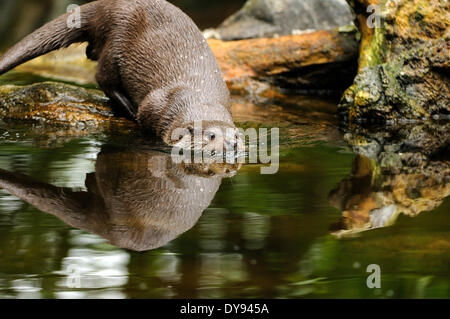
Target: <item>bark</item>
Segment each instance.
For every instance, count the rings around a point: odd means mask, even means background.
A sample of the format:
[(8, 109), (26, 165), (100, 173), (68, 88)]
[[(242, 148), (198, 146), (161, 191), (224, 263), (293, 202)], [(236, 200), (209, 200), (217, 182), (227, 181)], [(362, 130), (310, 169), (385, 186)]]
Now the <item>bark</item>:
[[(354, 30), (337, 29), (328, 31), (319, 31), (301, 35), (294, 35), (277, 38), (265, 38), (236, 41), (222, 41), (210, 39), (209, 43), (217, 58), (225, 79), (232, 92), (243, 94), (255, 94), (269, 97), (279, 91), (275, 88), (299, 90), (304, 89), (337, 89), (341, 88), (351, 81), (354, 76), (358, 46)], [(336, 70), (331, 77), (330, 70)]]

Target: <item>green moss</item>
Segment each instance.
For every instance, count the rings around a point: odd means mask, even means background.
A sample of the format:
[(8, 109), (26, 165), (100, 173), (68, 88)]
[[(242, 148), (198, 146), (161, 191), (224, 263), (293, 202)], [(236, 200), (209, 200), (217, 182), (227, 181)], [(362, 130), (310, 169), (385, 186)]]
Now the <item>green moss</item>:
[(12, 85), (0, 86), (0, 118), (10, 120), (17, 120), (33, 122), (48, 123), (69, 126), (89, 125), (94, 126), (116, 124), (130, 124), (125, 119), (115, 116), (108, 104), (108, 100), (101, 91), (82, 88), (65, 84), (52, 82), (45, 82), (27, 86), (18, 86)]
[(369, 41), (367, 46), (364, 51), (365, 58), (360, 60), (364, 65), (360, 65), (360, 69), (373, 66), (380, 65), (386, 61), (386, 54), (388, 46), (386, 40), (386, 29), (384, 25), (384, 21), (382, 21), (380, 27), (373, 30), (373, 34)]

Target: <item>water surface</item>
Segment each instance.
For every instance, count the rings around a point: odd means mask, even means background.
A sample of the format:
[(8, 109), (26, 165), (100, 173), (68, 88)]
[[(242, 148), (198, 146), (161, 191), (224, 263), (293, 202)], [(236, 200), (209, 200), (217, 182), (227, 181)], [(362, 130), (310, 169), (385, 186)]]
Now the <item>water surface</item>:
[[(190, 182), (175, 173), (170, 187), (177, 187), (179, 181), (192, 188), (193, 198), (185, 203), (188, 216), (168, 221), (172, 227), (180, 227), (169, 240), (158, 248), (146, 247), (153, 235), (139, 247), (119, 248), (127, 245), (119, 235), (106, 232), (109, 222), (101, 218), (83, 224), (77, 216), (92, 216), (94, 198), (117, 207), (139, 192), (143, 208), (136, 215), (150, 211), (159, 212), (160, 208), (147, 206), (146, 198), (158, 197), (158, 184), (153, 179), (161, 170), (148, 167), (154, 157), (165, 158), (160, 145), (150, 143), (143, 148), (138, 147), (149, 142), (138, 133), (126, 135), (112, 131), (89, 133), (33, 124), (0, 123), (0, 179), (28, 187), (23, 196), (44, 194), (50, 185), (54, 199), (44, 201), (47, 206), (29, 204), (0, 189), (0, 298), (319, 298), (449, 298), (450, 224), (448, 216), (450, 201), (442, 188), (428, 183), (427, 193), (418, 189), (411, 206), (418, 212), (414, 218), (400, 214), (394, 222), (368, 228), (365, 214), (374, 207), (366, 208), (373, 196), (394, 197), (400, 202), (399, 197), (409, 180), (407, 174), (394, 178), (375, 175), (368, 159), (352, 152), (337, 129), (333, 103), (316, 98), (298, 97), (284, 103), (264, 103), (257, 105), (234, 98), (237, 124), (244, 127), (281, 127), (280, 171), (274, 175), (260, 175), (260, 165), (244, 165), (237, 173), (209, 182), (203, 177), (196, 177)], [(68, 212), (48, 214), (48, 203), (58, 205), (57, 197), (67, 199), (72, 192), (83, 195)], [(366, 267), (372, 263), (381, 267), (381, 289), (368, 289)], [(130, 238), (147, 227), (138, 217), (121, 229), (124, 237)], [(122, 186), (131, 170), (136, 184), (136, 193)], [(72, 288), (74, 274), (79, 273), (81, 288)], [(345, 226), (340, 222), (345, 212), (350, 215)], [(380, 192), (374, 184), (381, 179), (384, 186)], [(123, 209), (116, 219), (128, 219)], [(199, 199), (205, 199), (207, 208), (203, 211)], [(210, 192), (208, 199), (199, 192)], [(199, 180), (207, 182), (195, 188)], [(173, 212), (183, 211), (173, 205)], [(170, 198), (170, 194), (164, 199), (170, 205)], [(188, 205), (199, 205), (190, 211)]]

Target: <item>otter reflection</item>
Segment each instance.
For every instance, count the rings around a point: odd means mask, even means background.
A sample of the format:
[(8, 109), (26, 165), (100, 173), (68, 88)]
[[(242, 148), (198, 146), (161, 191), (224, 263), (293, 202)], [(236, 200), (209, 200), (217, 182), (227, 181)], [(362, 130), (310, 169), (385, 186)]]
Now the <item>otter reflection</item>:
[(329, 200), (332, 205), (343, 212), (341, 220), (332, 227), (332, 233), (338, 237), (345, 236), (376, 228), (389, 226), (395, 223), (398, 216), (402, 214), (413, 217), (422, 212), (431, 211), (440, 206), (446, 197), (450, 196), (450, 164), (448, 157), (450, 146), (450, 130), (448, 125), (438, 126), (428, 124), (423, 126), (405, 127), (392, 132), (384, 130), (377, 132), (359, 132), (347, 135), (348, 142), (359, 155), (354, 160), (351, 176), (342, 180), (336, 189), (332, 190), (329, 196)]
[(33, 205), (41, 211), (54, 215), (70, 226), (100, 235), (116, 246), (137, 251), (143, 251), (159, 248), (193, 227), (197, 222), (203, 212), (210, 204), (217, 192), (223, 178), (233, 176), (240, 167), (236, 165), (214, 163), (206, 164), (175, 164), (172, 160), (170, 154), (145, 150), (102, 150), (97, 159), (95, 173), (87, 174), (85, 183), (87, 188), (87, 192), (58, 187), (37, 181), (25, 175), (0, 170), (0, 186), (12, 194)]

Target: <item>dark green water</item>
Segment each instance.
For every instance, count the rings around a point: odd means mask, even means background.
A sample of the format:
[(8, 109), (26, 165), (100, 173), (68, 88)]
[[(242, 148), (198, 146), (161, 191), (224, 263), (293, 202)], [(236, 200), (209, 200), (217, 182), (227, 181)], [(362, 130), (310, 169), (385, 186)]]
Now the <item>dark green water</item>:
[[(293, 124), (282, 128), (280, 170), (277, 175), (260, 175), (259, 165), (246, 165), (233, 178), (224, 178), (217, 193), (194, 227), (158, 249), (138, 252), (110, 245), (107, 240), (91, 231), (77, 229), (0, 189), (0, 298), (252, 298), (450, 298), (450, 222), (448, 217), (450, 202), (448, 198), (430, 212), (422, 212), (413, 218), (400, 215), (392, 226), (360, 232), (354, 236), (336, 237), (329, 232), (342, 216), (342, 212), (330, 205), (329, 194), (342, 181), (350, 177), (353, 162), (357, 156), (340, 141), (339, 133), (325, 141), (313, 126), (303, 127), (303, 134), (296, 132)], [(18, 173), (24, 174), (39, 182), (86, 192), (86, 174), (97, 170), (103, 170), (103, 187), (110, 190), (121, 189), (125, 166), (140, 171), (141, 159), (130, 154), (140, 153), (132, 145), (136, 137), (106, 132), (62, 139), (61, 130), (2, 123), (0, 127), (0, 168), (14, 174), (8, 179), (31, 186), (25, 195), (44, 193), (35, 184), (20, 179)], [(370, 289), (367, 285), (367, 265), (378, 264), (381, 270), (381, 288)], [(69, 288), (73, 269), (78, 270), (81, 288)], [(84, 209), (90, 209), (90, 201), (80, 205), (79, 215), (85, 214)], [(117, 192), (114, 201), (119, 201), (131, 194)], [(96, 221), (96, 233), (108, 227)], [(0, 181), (6, 178), (5, 171), (0, 172)], [(145, 149), (145, 161), (152, 151)], [(298, 109), (307, 108), (308, 104), (304, 102)], [(245, 119), (245, 115), (238, 113), (238, 117)], [(66, 194), (61, 189), (55, 194)]]

